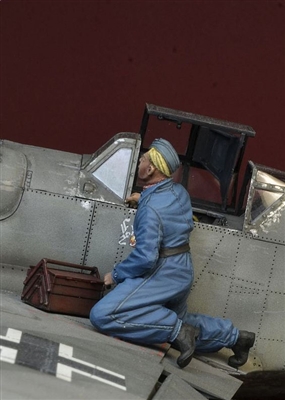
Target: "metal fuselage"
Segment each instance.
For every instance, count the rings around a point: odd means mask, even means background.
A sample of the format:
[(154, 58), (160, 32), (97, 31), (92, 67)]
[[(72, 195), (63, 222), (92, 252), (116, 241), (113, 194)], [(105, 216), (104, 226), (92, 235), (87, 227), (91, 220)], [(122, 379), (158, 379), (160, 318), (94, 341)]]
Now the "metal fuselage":
[[(0, 254), (2, 288), (21, 293), (25, 276), (30, 265), (36, 265), (42, 257), (82, 265), (97, 266), (102, 276), (131, 252), (130, 240), (136, 210), (127, 207), (124, 201), (133, 188), (141, 144), (141, 136), (133, 133), (122, 133), (117, 135), (96, 152), (87, 156), (25, 145), (4, 140), (0, 141), (0, 188), (1, 192), (0, 215), (1, 250)], [(285, 222), (285, 185), (283, 177), (274, 178), (266, 169), (251, 163), (244, 211), (238, 215), (229, 214), (225, 209), (219, 213), (208, 212), (207, 207), (193, 207), (197, 217), (190, 241), (195, 273), (195, 279), (189, 299), (189, 311), (227, 318), (231, 319), (238, 328), (256, 332), (256, 341), (253, 350), (257, 370), (285, 370), (285, 307), (284, 296)], [(256, 208), (258, 194), (261, 211)]]

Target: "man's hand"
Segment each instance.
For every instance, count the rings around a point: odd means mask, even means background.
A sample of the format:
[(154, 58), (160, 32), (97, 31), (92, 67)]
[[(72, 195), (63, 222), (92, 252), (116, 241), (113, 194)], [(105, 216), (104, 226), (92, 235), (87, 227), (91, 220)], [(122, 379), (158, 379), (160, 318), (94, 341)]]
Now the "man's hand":
[(104, 279), (104, 283), (106, 287), (106, 288), (110, 288), (111, 285), (115, 283), (112, 278), (112, 275), (110, 271), (109, 273), (105, 274)]
[(140, 193), (134, 192), (136, 193), (132, 193), (129, 197), (126, 198), (125, 202), (129, 204), (129, 206), (133, 208), (137, 208), (137, 205), (140, 197)]

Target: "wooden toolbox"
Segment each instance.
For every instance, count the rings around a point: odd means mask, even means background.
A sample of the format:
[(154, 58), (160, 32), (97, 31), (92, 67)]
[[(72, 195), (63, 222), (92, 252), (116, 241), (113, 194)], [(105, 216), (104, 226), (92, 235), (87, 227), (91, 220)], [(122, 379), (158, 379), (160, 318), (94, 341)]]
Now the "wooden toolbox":
[[(47, 259), (43, 259), (35, 266), (31, 266), (28, 271), (21, 297), (22, 301), (40, 309), (51, 312), (85, 317), (89, 317), (89, 313), (94, 304), (102, 298), (104, 290), (104, 283), (101, 279), (97, 267), (90, 267), (53, 260)], [(77, 272), (70, 271), (70, 269), (77, 269)], [(50, 264), (55, 266), (51, 269)], [(59, 267), (69, 268), (67, 270)]]

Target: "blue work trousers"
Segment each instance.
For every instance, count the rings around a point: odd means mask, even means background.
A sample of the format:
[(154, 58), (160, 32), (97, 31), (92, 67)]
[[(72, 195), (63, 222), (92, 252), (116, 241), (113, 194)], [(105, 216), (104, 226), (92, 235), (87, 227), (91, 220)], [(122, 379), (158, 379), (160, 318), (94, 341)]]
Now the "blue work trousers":
[[(187, 300), (190, 292), (192, 280), (177, 276), (173, 280), (173, 275), (168, 273), (163, 262), (158, 268), (147, 276), (132, 279), (127, 278), (101, 299), (92, 309), (90, 313), (90, 321), (99, 331), (111, 336), (136, 343), (151, 344), (156, 344), (175, 341), (183, 322), (190, 324), (200, 328), (200, 334), (196, 343), (196, 352), (215, 352), (224, 347), (231, 348), (236, 342), (238, 335), (238, 331), (229, 319), (215, 318), (204, 315), (187, 313)], [(193, 274), (192, 270), (188, 268), (188, 273)]]

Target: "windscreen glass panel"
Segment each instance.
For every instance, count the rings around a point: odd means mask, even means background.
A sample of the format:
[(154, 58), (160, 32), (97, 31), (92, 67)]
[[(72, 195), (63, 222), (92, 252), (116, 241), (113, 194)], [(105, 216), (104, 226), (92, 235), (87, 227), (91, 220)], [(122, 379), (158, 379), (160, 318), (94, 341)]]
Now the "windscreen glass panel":
[[(255, 188), (253, 192), (253, 198), (251, 210), (251, 220), (252, 222), (259, 218), (259, 216), (272, 206), (272, 205), (282, 197), (282, 193), (275, 192), (272, 190), (259, 189)], [(265, 183), (273, 185), (276, 185), (276, 187), (285, 187), (285, 183), (282, 181), (276, 178), (271, 175), (259, 170), (257, 173), (256, 181), (260, 183)]]
[(100, 181), (107, 187), (122, 199), (124, 197), (125, 189), (127, 183), (128, 173), (130, 163), (132, 154), (132, 150), (129, 148), (121, 148), (113, 154), (91, 174)]

